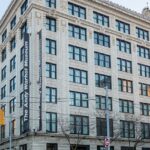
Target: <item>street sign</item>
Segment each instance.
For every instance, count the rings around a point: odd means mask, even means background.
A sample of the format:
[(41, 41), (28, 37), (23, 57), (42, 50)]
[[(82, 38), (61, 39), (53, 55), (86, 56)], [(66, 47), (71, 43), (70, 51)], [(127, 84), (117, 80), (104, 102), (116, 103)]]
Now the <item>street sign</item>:
[(110, 145), (110, 139), (106, 137), (104, 140), (104, 146), (107, 147)]

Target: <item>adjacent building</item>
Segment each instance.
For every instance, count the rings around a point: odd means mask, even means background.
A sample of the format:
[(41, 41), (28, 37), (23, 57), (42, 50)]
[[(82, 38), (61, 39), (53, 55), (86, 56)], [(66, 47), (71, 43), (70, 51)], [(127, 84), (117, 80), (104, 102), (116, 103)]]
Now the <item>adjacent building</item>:
[[(110, 122), (111, 150), (132, 150), (135, 145), (137, 150), (150, 150), (150, 40), (150, 12), (149, 8), (144, 8), (142, 15), (106, 0), (13, 0), (2, 18), (0, 22), (0, 93), (0, 107), (5, 111), (5, 125), (0, 127), (0, 150), (4, 150), (9, 149), (9, 127), (11, 127), (12, 145), (12, 150), (72, 150), (73, 146), (78, 146), (78, 150), (104, 150), (104, 139), (106, 135), (106, 121), (105, 116), (106, 104), (106, 100), (108, 101), (110, 116)], [(108, 99), (106, 99), (106, 85), (108, 89)]]

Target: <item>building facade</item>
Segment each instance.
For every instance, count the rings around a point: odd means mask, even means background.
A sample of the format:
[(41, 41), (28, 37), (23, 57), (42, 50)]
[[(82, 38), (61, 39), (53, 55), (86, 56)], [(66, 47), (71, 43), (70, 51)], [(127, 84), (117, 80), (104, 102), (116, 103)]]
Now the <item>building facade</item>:
[[(13, 0), (4, 15), (0, 22), (0, 52), (1, 56), (0, 65), (0, 72), (1, 107), (5, 113), (5, 125), (0, 127), (0, 150), (4, 150), (9, 149), (9, 126), (11, 122), (12, 149), (17, 150), (69, 150), (74, 146), (78, 146), (78, 150), (104, 150), (104, 138), (106, 135), (106, 121), (105, 117), (106, 103), (106, 92), (105, 88), (107, 85), (108, 91), (108, 100), (110, 116), (110, 122), (111, 150), (132, 150), (135, 145), (137, 150), (150, 150), (150, 51), (150, 44), (149, 40), (150, 32), (149, 27), (150, 23), (148, 7), (144, 11), (142, 15), (108, 1), (102, 0)], [(29, 72), (26, 72), (25, 59), (28, 61), (26, 53), (25, 32), (29, 39)], [(28, 81), (29, 90), (28, 99), (25, 95), (26, 81)], [(28, 124), (24, 126), (26, 113)], [(26, 73), (30, 73), (28, 77)]]

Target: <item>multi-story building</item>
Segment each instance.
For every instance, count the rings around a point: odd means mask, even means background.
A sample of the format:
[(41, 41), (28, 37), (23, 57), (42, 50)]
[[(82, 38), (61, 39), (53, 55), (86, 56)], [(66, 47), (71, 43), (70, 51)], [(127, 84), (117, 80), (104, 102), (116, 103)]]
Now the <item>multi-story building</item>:
[(110, 126), (111, 146), (111, 150), (132, 150), (135, 145), (137, 150), (150, 150), (150, 43), (149, 39), (150, 33), (150, 27), (149, 9), (147, 8), (140, 14), (113, 3), (106, 0), (13, 0), (2, 18), (0, 22), (0, 52), (1, 56), (0, 65), (0, 71), (1, 107), (5, 112), (5, 125), (0, 126), (0, 150), (5, 150), (9, 148), (9, 125), (11, 129), (12, 141), (12, 149), (19, 150), (70, 150), (73, 146), (78, 146), (78, 150), (104, 150), (104, 138), (106, 135), (106, 121), (105, 117), (106, 103), (105, 88), (107, 85), (108, 91), (108, 99), (110, 118)]

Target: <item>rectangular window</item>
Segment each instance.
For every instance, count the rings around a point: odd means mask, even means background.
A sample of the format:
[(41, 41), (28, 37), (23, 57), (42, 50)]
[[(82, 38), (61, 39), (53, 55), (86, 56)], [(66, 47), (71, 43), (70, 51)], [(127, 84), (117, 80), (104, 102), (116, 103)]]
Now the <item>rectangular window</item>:
[(27, 148), (27, 144), (23, 144), (25, 145), (20, 145), (19, 148), (19, 150), (29, 150)]
[(145, 77), (150, 77), (150, 66), (149, 66), (142, 64), (138, 64), (138, 69), (139, 67), (138, 72), (139, 70), (139, 75)]
[(50, 87), (46, 87), (46, 101), (50, 103), (57, 103), (57, 89), (55, 88)]
[(83, 62), (87, 62), (87, 50), (83, 48), (71, 45), (69, 45), (69, 58), (75, 60)]
[(56, 19), (48, 17), (46, 17), (46, 29), (50, 31), (56, 32)]
[(142, 103), (140, 103), (140, 107), (141, 115), (148, 116), (150, 115), (150, 104)]
[(10, 113), (15, 112), (16, 102), (16, 98), (13, 98), (10, 102)]
[(10, 41), (10, 50), (11, 52), (14, 48), (15, 50), (16, 44), (16, 38), (15, 37), (11, 39), (13, 40)]
[(134, 105), (133, 101), (125, 100), (123, 99), (119, 99), (119, 104), (120, 112), (126, 113), (130, 113), (133, 114), (134, 112)]
[(56, 79), (56, 64), (48, 63), (46, 63), (46, 77), (54, 79)]
[(16, 17), (15, 15), (11, 21), (10, 25), (10, 29), (13, 29), (15, 27), (16, 23)]
[(10, 60), (10, 72), (16, 68), (16, 56), (12, 56), (14, 57)]
[(46, 114), (46, 130), (47, 132), (56, 133), (57, 131), (57, 114), (56, 113), (48, 112)]
[(141, 95), (146, 96), (150, 96), (150, 91), (149, 93), (150, 89), (150, 85), (143, 83), (139, 83), (140, 89), (139, 88), (140, 94)]
[(83, 107), (88, 108), (88, 94), (86, 93), (76, 92), (74, 91), (70, 91), (70, 105), (72, 106)]
[(145, 47), (139, 46), (138, 44), (137, 48), (137, 52), (139, 57), (144, 57), (142, 58), (150, 59), (150, 49)]
[(26, 10), (28, 6), (28, 0), (25, 0), (22, 5), (21, 8), (21, 15), (23, 15)]
[(98, 87), (103, 88), (107, 86), (108, 89), (111, 89), (111, 76), (109, 76), (101, 74), (96, 73), (95, 76), (95, 83), (96, 87)]
[(93, 14), (93, 18), (95, 23), (103, 26), (109, 27), (109, 17), (100, 13), (94, 11)]
[(72, 134), (85, 135), (89, 135), (89, 117), (85, 116), (82, 116), (70, 115), (70, 133)]
[(5, 125), (1, 125), (1, 139), (5, 138)]
[(129, 121), (125, 121), (121, 120), (120, 123), (120, 129), (121, 137), (126, 138), (134, 138), (135, 136), (135, 126), (133, 122)]
[(2, 58), (1, 61), (3, 62), (6, 58), (6, 48), (4, 48), (1, 53), (2, 57), (1, 55)]
[(7, 28), (2, 35), (2, 44), (4, 42), (7, 36)]
[[(106, 110), (107, 108), (106, 101), (106, 97), (104, 96), (96, 95), (96, 107), (97, 109)], [(108, 97), (108, 108), (111, 112), (112, 110), (112, 98), (110, 97)]]
[(58, 150), (58, 144), (52, 143), (47, 143), (47, 149), (45, 150)]
[(23, 68), (20, 72), (20, 83), (21, 85), (24, 81), (24, 70)]
[(20, 62), (24, 60), (24, 45), (20, 50)]
[(118, 70), (121, 71), (129, 73), (132, 73), (132, 62), (131, 61), (119, 58), (117, 59), (118, 65)]
[(129, 80), (121, 79), (119, 77), (118, 82), (118, 87), (119, 91), (123, 92), (132, 93), (133, 93), (133, 82)]
[[(97, 136), (107, 136), (107, 132), (106, 119), (104, 118), (96, 118), (97, 133)], [(113, 137), (113, 120), (111, 119), (109, 119), (110, 127), (110, 137)]]
[(24, 35), (24, 33), (27, 33), (27, 20), (24, 24), (23, 22), (23, 26), (22, 24), (20, 31), (21, 29), (21, 39), (23, 39)]
[(130, 25), (124, 22), (117, 20), (116, 21), (116, 29), (121, 32), (124, 33), (130, 34)]
[(86, 19), (86, 9), (85, 8), (75, 4), (69, 2), (68, 5), (68, 10), (69, 14), (83, 19)]
[(121, 150), (135, 150), (135, 148), (133, 147), (127, 147), (123, 146), (122, 148), (121, 146)]
[(1, 90), (1, 99), (5, 98), (6, 96), (6, 85), (2, 87)]
[(136, 34), (138, 38), (149, 41), (149, 32), (141, 28), (137, 27), (136, 28)]
[(75, 83), (87, 85), (88, 84), (88, 80), (86, 79), (88, 79), (87, 75), (88, 77), (87, 72), (87, 71), (77, 69), (73, 68), (69, 68), (69, 72), (70, 82), (74, 82)]
[[(106, 150), (105, 146), (97, 146), (97, 150)], [(110, 150), (114, 150), (114, 147), (112, 146), (111, 145)]]
[(120, 51), (130, 54), (131, 54), (131, 43), (123, 40), (117, 39), (117, 50)]
[(49, 54), (56, 55), (56, 41), (55, 40), (47, 39), (46, 40), (46, 53)]
[(141, 123), (142, 137), (145, 139), (150, 139), (150, 124), (148, 123)]
[(5, 79), (6, 77), (6, 67), (5, 65), (1, 71), (1, 81)]
[(101, 66), (102, 67), (111, 68), (111, 61), (110, 56), (102, 53), (96, 52), (94, 52), (95, 58), (95, 65)]
[(74, 37), (72, 38), (80, 39), (86, 41), (87, 39), (87, 37), (86, 28), (85, 28), (71, 24), (69, 24), (69, 30), (68, 28), (69, 36), (70, 37)]
[(46, 0), (46, 6), (52, 8), (56, 8), (56, 0)]
[(103, 34), (102, 33), (94, 32), (94, 43), (102, 46), (109, 47), (110, 47), (110, 36)]
[(16, 89), (16, 77), (13, 77), (10, 81), (10, 93)]
[(24, 99), (24, 92), (23, 92), (21, 93), (20, 94), (20, 107), (24, 106), (23, 105)]
[(24, 129), (23, 116), (21, 116), (20, 119), (20, 135), (23, 134), (24, 130)]

